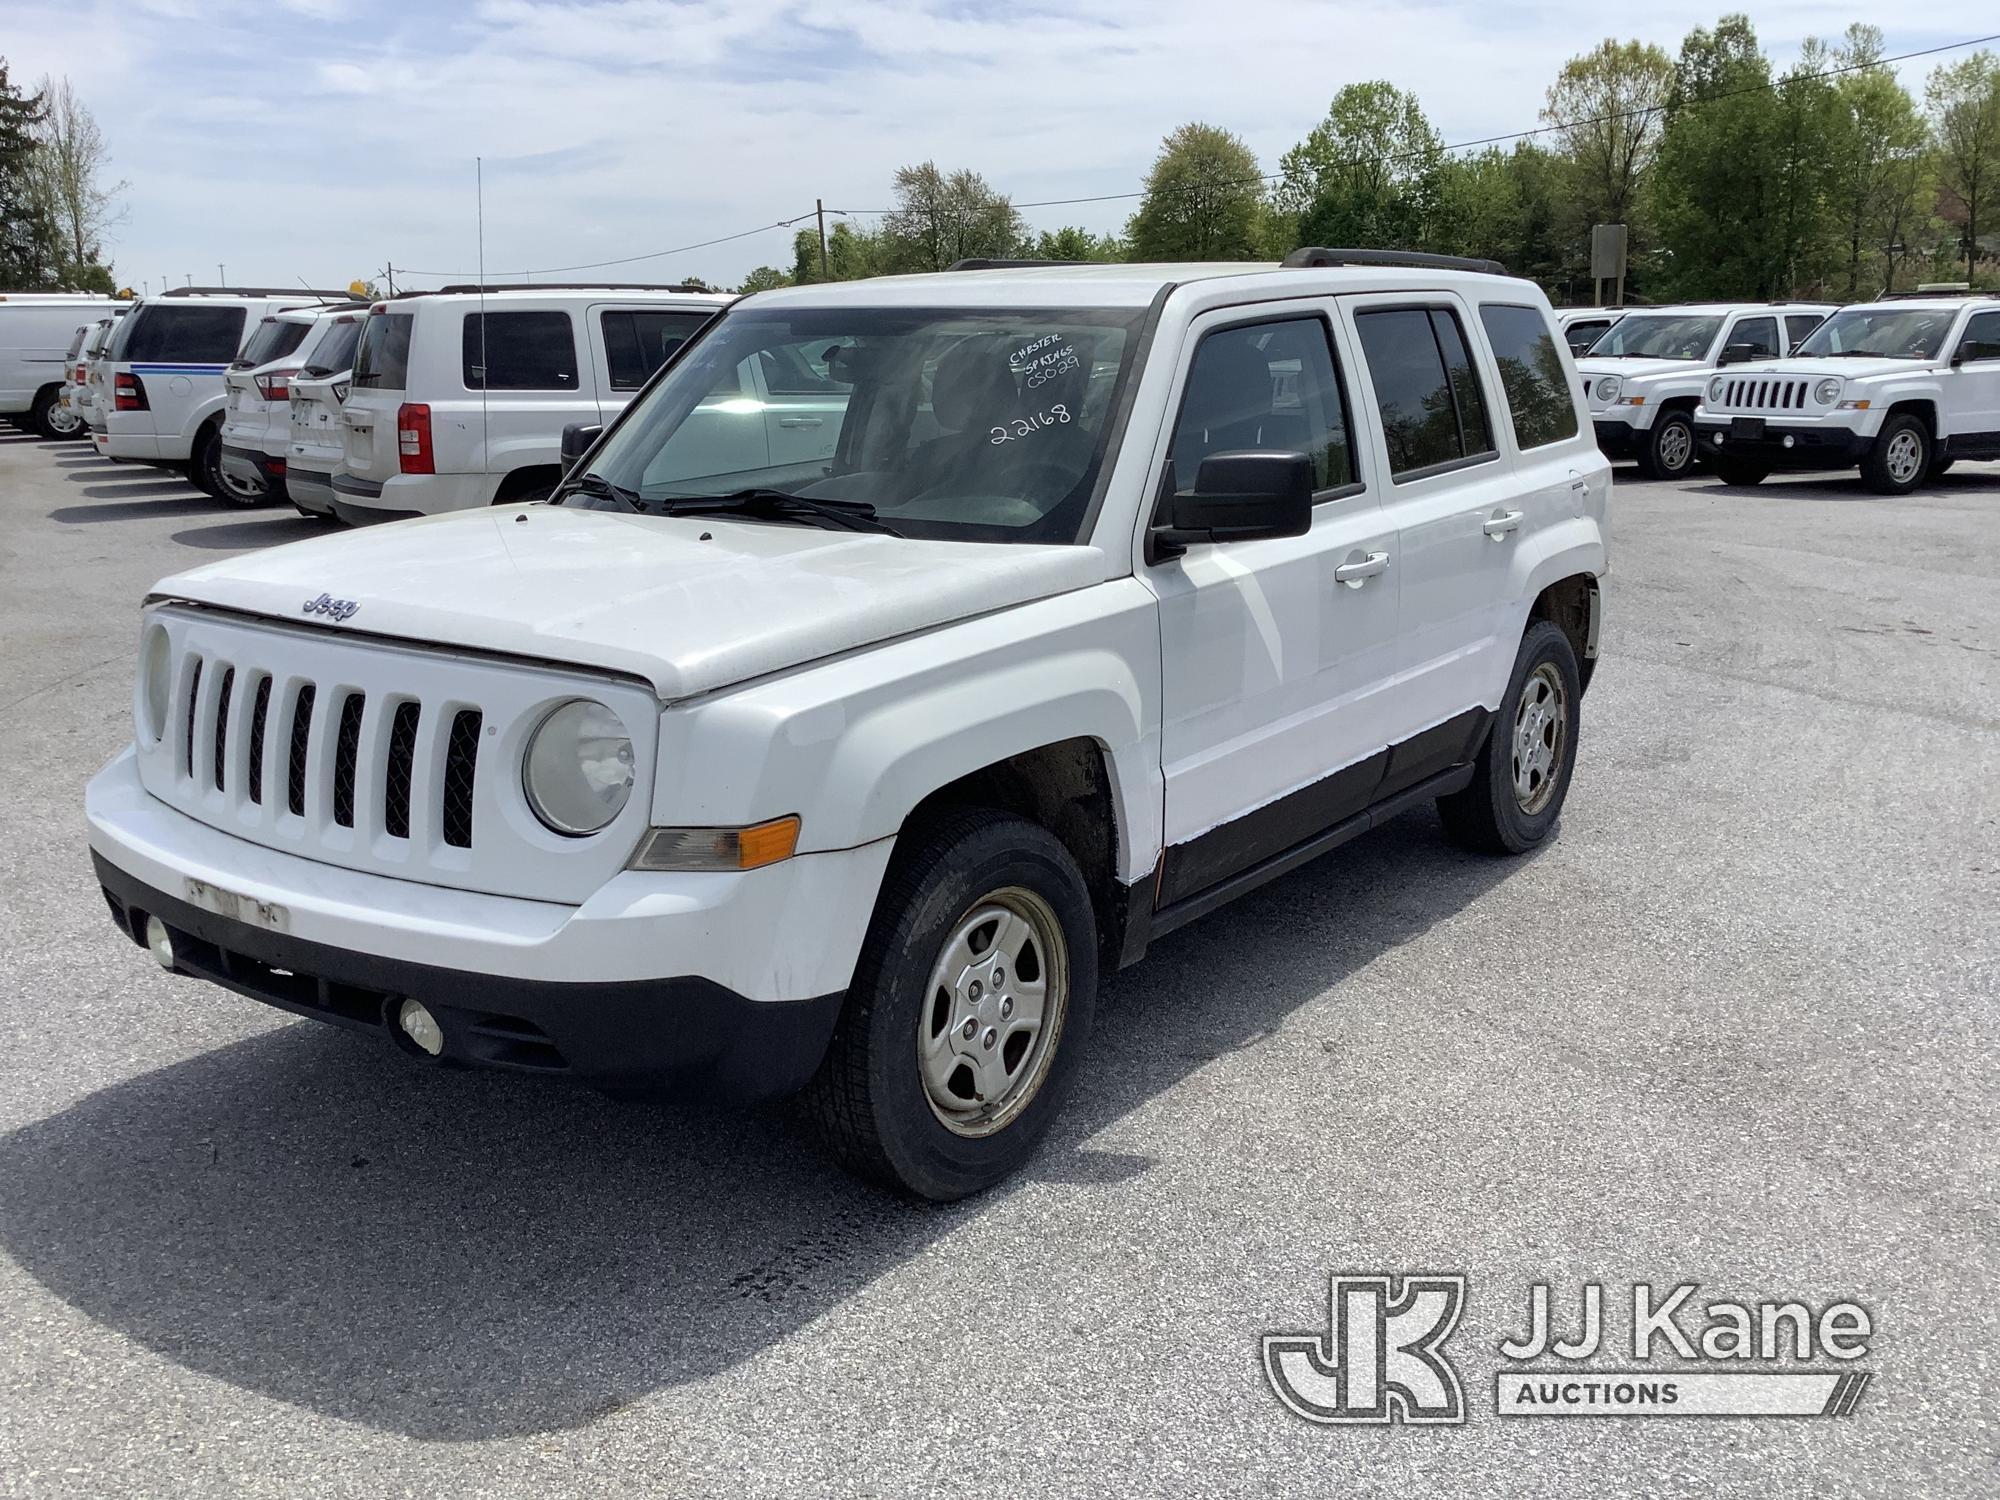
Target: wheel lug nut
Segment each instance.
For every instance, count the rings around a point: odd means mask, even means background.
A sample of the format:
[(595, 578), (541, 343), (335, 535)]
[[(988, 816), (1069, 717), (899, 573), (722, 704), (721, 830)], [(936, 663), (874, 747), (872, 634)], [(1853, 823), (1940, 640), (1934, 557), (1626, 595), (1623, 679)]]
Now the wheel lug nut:
[(981, 996), (983, 992), (983, 987), (980, 981), (974, 979), (969, 986), (969, 997), (976, 1002)]
[(982, 1038), (982, 1047), (990, 1051), (997, 1041), (997, 1030), (988, 1027)]
[(977, 1022), (969, 1017), (964, 1023), (962, 1030), (963, 1037), (968, 1040), (972, 1039), (977, 1031)]
[(995, 967), (991, 975), (991, 979), (995, 989), (1005, 984), (1005, 974), (1003, 969)]
[(1014, 1005), (1011, 997), (1003, 997), (1000, 1008), (1000, 1013), (1003, 1019), (1010, 1017), (1013, 1011)]

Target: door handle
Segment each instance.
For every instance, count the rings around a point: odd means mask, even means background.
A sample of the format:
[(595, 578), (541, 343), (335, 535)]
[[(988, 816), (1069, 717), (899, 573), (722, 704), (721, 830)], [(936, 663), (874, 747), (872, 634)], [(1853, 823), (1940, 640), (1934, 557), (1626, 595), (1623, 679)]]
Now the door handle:
[(1370, 552), (1365, 557), (1338, 565), (1333, 572), (1337, 581), (1357, 589), (1364, 586), (1367, 579), (1382, 574), (1387, 568), (1389, 555), (1385, 552)]
[(781, 417), (779, 425), (783, 428), (817, 428), (823, 425), (824, 418), (812, 417)]
[(1518, 529), (1522, 522), (1524, 513), (1517, 509), (1496, 510), (1484, 523), (1483, 530), (1490, 539), (1497, 541), (1509, 533)]

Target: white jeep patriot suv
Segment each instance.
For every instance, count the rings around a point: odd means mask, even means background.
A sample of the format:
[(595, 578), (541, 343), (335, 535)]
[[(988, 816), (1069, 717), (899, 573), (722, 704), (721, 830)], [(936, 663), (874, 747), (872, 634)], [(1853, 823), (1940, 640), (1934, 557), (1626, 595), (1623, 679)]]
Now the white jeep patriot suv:
[(1883, 495), (1903, 495), (1960, 458), (2000, 459), (2000, 297), (1923, 294), (1841, 309), (1805, 340), (1788, 361), (1750, 365), (1712, 377), (1694, 419), (1702, 462), (1727, 484), (1758, 484), (1774, 470), (1859, 469), (1870, 488)]
[[(240, 556), (162, 581), (139, 622), (135, 741), (87, 789), (92, 858), (118, 927), (165, 966), (297, 1013), (388, 1036), (412, 1056), (583, 1080), (604, 1089), (754, 1098), (807, 1089), (814, 1117), (843, 1161), (916, 1195), (952, 1199), (997, 1181), (1033, 1151), (1084, 1061), (1100, 973), (1142, 958), (1150, 940), (1424, 802), (1470, 847), (1524, 852), (1549, 835), (1566, 796), (1597, 642), (1609, 478), (1543, 293), (1486, 262), (1314, 249), (1275, 264), (1006, 266), (777, 291), (740, 301), (689, 340), (572, 466), (551, 500), (423, 518)], [(789, 452), (764, 430), (762, 393), (810, 394), (819, 423)]]
[(1648, 479), (1675, 479), (1688, 473), (1696, 460), (1692, 417), (1714, 369), (1778, 356), (1795, 347), (1835, 309), (1829, 304), (1773, 303), (1739, 305), (1693, 304), (1636, 311), (1605, 333), (1578, 363), (1598, 443), (1608, 457), (1633, 460)]

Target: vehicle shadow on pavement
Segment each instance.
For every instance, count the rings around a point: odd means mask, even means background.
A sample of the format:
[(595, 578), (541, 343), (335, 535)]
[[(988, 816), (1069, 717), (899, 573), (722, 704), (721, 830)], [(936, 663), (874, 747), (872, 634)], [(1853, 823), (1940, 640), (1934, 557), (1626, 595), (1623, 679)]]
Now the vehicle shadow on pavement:
[[(1042, 1153), (1015, 1184), (949, 1208), (913, 1204), (853, 1181), (815, 1151), (791, 1108), (742, 1113), (617, 1104), (558, 1083), (421, 1067), (388, 1045), (311, 1022), (292, 1023), (114, 1086), (0, 1140), (0, 1244), (32, 1277), (89, 1318), (192, 1370), (339, 1419), (428, 1440), (471, 1440), (578, 1427), (653, 1391), (704, 1378), (765, 1350), (970, 1221), (1002, 1211), (1019, 1191), (1093, 1192), (1149, 1170), (1148, 1157), (1089, 1150), (1088, 1138), (1221, 1055), (1265, 1043), (1296, 1012), (1375, 959), (1452, 917), (1523, 864), (1465, 855), (1446, 845), (1433, 812), (1424, 808), (1159, 943), (1146, 961), (1106, 985), (1082, 1081)], [(250, 1006), (190, 981), (176, 981), (158, 1024), (174, 1025), (173, 1006)]]
[(224, 514), (241, 511), (239, 507), (215, 500), (189, 486), (177, 485), (157, 490), (149, 487), (137, 491), (127, 488), (100, 492), (85, 490), (86, 495), (102, 493), (112, 497), (95, 503), (60, 507), (48, 512), (49, 519), (65, 525), (83, 525), (139, 519), (167, 517), (176, 518), (205, 513)]
[(268, 547), (331, 533), (329, 525), (305, 519), (287, 506), (284, 514), (274, 514), (264, 519), (240, 521), (180, 531), (172, 534), (170, 540), (177, 544), (194, 548), (238, 551)]

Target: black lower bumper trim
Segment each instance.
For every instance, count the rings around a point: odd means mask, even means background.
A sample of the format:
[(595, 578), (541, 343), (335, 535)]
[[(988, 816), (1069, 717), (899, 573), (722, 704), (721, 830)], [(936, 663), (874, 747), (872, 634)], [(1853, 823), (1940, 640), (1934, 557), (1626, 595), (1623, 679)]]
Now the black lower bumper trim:
[[(1842, 429), (1833, 430), (1766, 424), (1759, 436), (1739, 436), (1732, 422), (1696, 422), (1697, 458), (1707, 463), (1722, 458), (1779, 469), (1827, 469), (1856, 467), (1871, 449), (1874, 439)], [(1718, 434), (1724, 439), (1719, 446), (1715, 440)]]
[(1633, 428), (1624, 422), (1595, 420), (1593, 425), (1597, 446), (1606, 456), (1615, 460), (1635, 460), (1643, 449), (1649, 434)]
[(332, 499), (332, 512), (341, 520), (351, 526), (364, 526), (415, 518), (425, 513), (415, 510), (388, 509), (370, 505), (356, 505), (342, 498), (337, 488)]
[(146, 916), (158, 917), (172, 936), (176, 970), (293, 1013), (381, 1035), (412, 1051), (395, 1020), (404, 998), (419, 1000), (436, 1018), (445, 1038), (442, 1057), (465, 1065), (521, 1073), (566, 1076), (606, 1090), (649, 1092), (712, 1102), (746, 1103), (793, 1094), (811, 1078), (824, 1055), (843, 997), (838, 993), (800, 1001), (756, 1002), (698, 975), (599, 983), (547, 981), (457, 971), (322, 945), (224, 917), (152, 888), (93, 852), (93, 864), (115, 920), (128, 937), (143, 946)]

